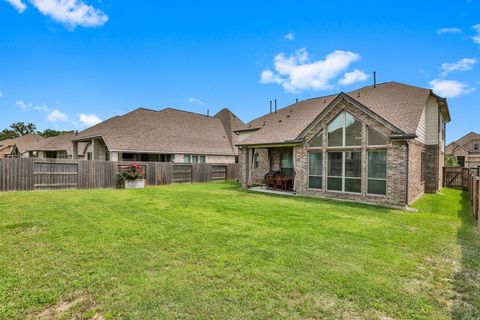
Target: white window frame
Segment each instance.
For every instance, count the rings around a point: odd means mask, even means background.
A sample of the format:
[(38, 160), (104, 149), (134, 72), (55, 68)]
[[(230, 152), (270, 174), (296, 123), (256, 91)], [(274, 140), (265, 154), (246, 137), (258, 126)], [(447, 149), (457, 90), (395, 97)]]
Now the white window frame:
[[(338, 192), (345, 193), (358, 194), (362, 194), (362, 174), (360, 174), (360, 177), (348, 177), (345, 175), (346, 169), (345, 163), (346, 161), (345, 153), (347, 152), (351, 152), (360, 153), (360, 156), (362, 152), (361, 151), (355, 150), (340, 151), (330, 150), (332, 151), (327, 151), (327, 157), (326, 161), (327, 167), (327, 181), (326, 190), (330, 192)], [(328, 153), (341, 153), (342, 155), (342, 176), (332, 176), (328, 175), (329, 170)], [(345, 191), (345, 183), (346, 179), (353, 179), (360, 180), (361, 186), (360, 190), (359, 192), (349, 191)], [(341, 178), (342, 180), (342, 190), (333, 190), (328, 188), (328, 178)], [(361, 166), (362, 164), (362, 156), (360, 159)]]
[[(308, 189), (313, 190), (324, 190), (324, 182), (323, 175), (325, 159), (324, 158), (324, 153), (323, 151), (319, 152), (314, 152), (320, 150), (317, 146), (317, 149), (313, 148), (312, 147), (312, 151), (308, 151)], [(310, 154), (312, 153), (321, 154), (322, 156), (322, 161), (321, 159), (322, 167), (322, 171), (321, 169), (322, 174), (320, 175), (314, 175), (310, 174)], [(322, 188), (311, 188), (310, 185), (310, 177), (320, 177), (322, 180)]]
[[(346, 143), (346, 117), (347, 113), (357, 121), (363, 124), (363, 122), (350, 113), (345, 110), (342, 111), (342, 112), (337, 115), (334, 119), (327, 124), (326, 129), (326, 147), (329, 148), (362, 148), (362, 142), (358, 145), (351, 145), (347, 146)], [(330, 146), (329, 141), (329, 127), (338, 117), (342, 117), (342, 145), (340, 146)], [(362, 137), (362, 141), (363, 139), (363, 135)]]
[[(370, 150), (367, 150), (366, 162), (367, 160), (366, 169), (366, 194), (370, 196), (374, 196), (385, 197), (387, 194), (387, 189), (388, 165), (388, 150), (386, 149), (369, 149)], [(369, 178), (369, 169), (368, 171), (369, 165), (369, 152), (385, 152), (386, 157), (385, 172), (385, 179), (379, 178)], [(370, 180), (381, 181), (385, 181), (385, 194), (381, 194), (369, 193), (368, 182)]]

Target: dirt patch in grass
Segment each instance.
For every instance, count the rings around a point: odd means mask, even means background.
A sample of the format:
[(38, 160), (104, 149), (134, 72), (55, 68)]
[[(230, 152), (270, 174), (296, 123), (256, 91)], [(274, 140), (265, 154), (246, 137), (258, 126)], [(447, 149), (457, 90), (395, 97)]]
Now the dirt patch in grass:
[(100, 313), (95, 310), (95, 302), (91, 301), (88, 297), (83, 295), (84, 296), (79, 296), (71, 300), (63, 300), (56, 304), (47, 308), (33, 318), (35, 319), (42, 320), (58, 319), (62, 319), (66, 318), (71, 319), (80, 319), (99, 320), (103, 320), (105, 319)]

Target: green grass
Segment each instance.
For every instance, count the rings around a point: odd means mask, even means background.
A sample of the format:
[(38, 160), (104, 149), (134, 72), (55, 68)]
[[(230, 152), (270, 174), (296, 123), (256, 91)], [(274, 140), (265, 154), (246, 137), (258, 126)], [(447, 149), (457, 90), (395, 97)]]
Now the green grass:
[(176, 185), (135, 190), (102, 190), (8, 193), (0, 194), (0, 319), (20, 319), (37, 317), (84, 318), (168, 319), (172, 318), (233, 319), (315, 318), (320, 319), (476, 319), (480, 318), (480, 238), (475, 229), (466, 194), (456, 190), (442, 190), (443, 194), (427, 195), (416, 202), (417, 213), (382, 208), (360, 204), (338, 202), (309, 198), (276, 196), (243, 191), (235, 183)]

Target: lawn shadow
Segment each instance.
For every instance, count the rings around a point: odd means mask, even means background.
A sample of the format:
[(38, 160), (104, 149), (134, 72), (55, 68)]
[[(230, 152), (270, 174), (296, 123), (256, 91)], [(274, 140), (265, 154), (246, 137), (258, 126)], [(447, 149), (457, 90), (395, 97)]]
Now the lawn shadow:
[(460, 270), (457, 271), (454, 278), (454, 290), (456, 294), (452, 308), (452, 319), (480, 319), (480, 236), (475, 224), (475, 219), (473, 216), (467, 191), (462, 193), (460, 201), (461, 205), (458, 215), (461, 221), (461, 225), (457, 232), (457, 243), (460, 247), (461, 253), (461, 263)]

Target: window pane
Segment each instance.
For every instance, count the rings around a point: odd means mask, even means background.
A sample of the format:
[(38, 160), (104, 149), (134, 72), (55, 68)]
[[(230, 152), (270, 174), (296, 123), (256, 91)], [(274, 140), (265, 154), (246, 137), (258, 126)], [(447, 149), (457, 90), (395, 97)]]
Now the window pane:
[(387, 145), (387, 140), (381, 135), (376, 131), (374, 129), (368, 128), (368, 145)]
[(309, 188), (322, 189), (322, 177), (314, 177), (310, 176), (309, 179)]
[(198, 156), (194, 155), (192, 155), (192, 163), (197, 163), (198, 161)]
[(361, 177), (361, 152), (345, 152), (345, 176), (348, 177)]
[(343, 128), (344, 112), (343, 112), (329, 124), (328, 129), (328, 145), (331, 146), (342, 146), (343, 144)]
[(323, 145), (323, 132), (320, 132), (310, 140), (309, 145), (311, 147), (322, 147)]
[(374, 194), (385, 195), (386, 193), (386, 180), (370, 180), (369, 178), (368, 183), (368, 193), (370, 194)]
[(333, 178), (329, 177), (327, 182), (327, 186), (328, 190), (342, 191), (342, 178)]
[(361, 191), (361, 179), (355, 179), (345, 178), (345, 191), (348, 192), (353, 192), (360, 193)]
[(323, 157), (322, 153), (309, 153), (309, 174), (312, 175), (316, 175), (320, 176), (323, 175), (322, 172), (322, 161)]
[(328, 155), (328, 176), (337, 176), (341, 177), (343, 172), (343, 163), (342, 159), (343, 153), (341, 152), (329, 152)]
[(184, 155), (184, 163), (190, 163), (190, 155)]
[(346, 118), (345, 122), (346, 128), (345, 132), (346, 136), (345, 140), (346, 146), (357, 146), (361, 145), (362, 137), (362, 123), (356, 119), (348, 113), (346, 113)]
[(201, 155), (203, 156), (200, 156), (200, 163), (205, 163), (205, 156)]
[(368, 178), (386, 179), (386, 151), (369, 151), (368, 154)]
[(281, 156), (281, 168), (293, 168), (293, 154), (289, 152), (287, 153), (282, 153)]

